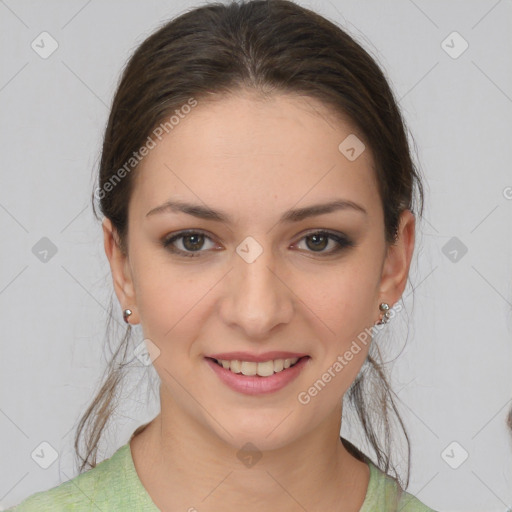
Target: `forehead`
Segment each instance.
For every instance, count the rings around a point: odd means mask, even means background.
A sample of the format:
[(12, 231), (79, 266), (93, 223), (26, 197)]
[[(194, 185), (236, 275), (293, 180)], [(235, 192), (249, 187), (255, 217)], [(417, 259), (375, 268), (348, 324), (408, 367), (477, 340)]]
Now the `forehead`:
[(298, 202), (311, 203), (319, 199), (344, 197), (366, 203), (370, 207), (378, 197), (371, 152), (368, 147), (354, 160), (350, 160), (340, 149), (340, 144), (349, 137), (363, 138), (353, 124), (314, 98), (283, 94), (263, 98), (251, 93), (241, 93), (206, 102), (200, 102), (168, 132), (164, 134), (138, 167), (132, 199), (133, 209), (141, 215), (151, 208), (173, 197), (198, 201), (224, 209), (227, 204), (237, 209), (268, 211), (271, 202), (279, 202), (284, 208)]

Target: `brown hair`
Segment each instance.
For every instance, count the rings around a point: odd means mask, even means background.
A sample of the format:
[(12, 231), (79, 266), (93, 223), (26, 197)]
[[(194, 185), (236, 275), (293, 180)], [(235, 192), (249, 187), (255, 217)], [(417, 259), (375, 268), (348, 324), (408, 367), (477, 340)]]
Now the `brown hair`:
[[(127, 250), (128, 208), (137, 166), (135, 161), (131, 172), (126, 166), (135, 152), (145, 144), (154, 129), (193, 97), (198, 102), (236, 92), (243, 88), (260, 92), (295, 93), (320, 100), (335, 114), (348, 117), (360, 131), (365, 142), (372, 151), (384, 216), (386, 241), (391, 244), (395, 242), (401, 212), (406, 209), (422, 214), (423, 191), (419, 174), (412, 160), (405, 126), (396, 101), (383, 73), (372, 57), (341, 28), (318, 14), (287, 0), (255, 0), (225, 4), (210, 4), (193, 9), (166, 23), (139, 46), (126, 65), (115, 95), (104, 137), (97, 187), (93, 193), (92, 204), (96, 219), (95, 199), (99, 199), (101, 213), (112, 221), (123, 251)], [(357, 412), (365, 438), (376, 454), (378, 466), (388, 474), (393, 471), (399, 483), (406, 488), (409, 481), (410, 458), (409, 439), (395, 404), (378, 348), (372, 343), (368, 357), (346, 396)], [(132, 327), (128, 325), (125, 335), (112, 356), (101, 388), (79, 422), (75, 439), (75, 450), (81, 461), (80, 472), (95, 466), (99, 440), (114, 408), (117, 390), (127, 366), (127, 353)], [(395, 416), (407, 442), (407, 475), (405, 487), (391, 458), (392, 434), (390, 414)], [(344, 438), (345, 447), (361, 460), (370, 459)], [(85, 436), (85, 458), (80, 455), (79, 442)], [(120, 168), (125, 169), (120, 180)]]

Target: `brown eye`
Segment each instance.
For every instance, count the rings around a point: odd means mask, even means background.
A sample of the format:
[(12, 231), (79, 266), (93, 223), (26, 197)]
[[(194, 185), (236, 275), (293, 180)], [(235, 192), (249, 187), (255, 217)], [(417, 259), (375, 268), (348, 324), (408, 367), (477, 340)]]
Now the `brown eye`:
[(200, 234), (193, 234), (191, 235), (186, 235), (182, 237), (183, 241), (183, 245), (186, 250), (195, 251), (201, 249), (204, 243), (204, 235)]
[[(321, 251), (327, 247), (329, 241), (329, 237), (319, 234), (316, 234), (305, 237), (307, 241), (306, 244), (309, 248), (315, 251), (319, 250)], [(311, 241), (311, 243), (308, 242)]]
[[(317, 231), (304, 236), (301, 241), (305, 239), (306, 251), (316, 253), (323, 255), (327, 255), (336, 253), (346, 248), (352, 247), (355, 245), (353, 241), (348, 238), (344, 235), (334, 233), (326, 231)], [(332, 242), (331, 249), (329, 250), (325, 250), (331, 242)]]
[[(189, 231), (181, 232), (164, 239), (162, 242), (163, 247), (174, 253), (188, 257), (194, 257), (201, 256), (202, 253), (207, 252), (207, 249), (211, 249), (214, 245), (210, 237), (203, 233), (198, 231), (194, 231)], [(210, 241), (211, 246), (204, 249), (206, 241)], [(181, 248), (177, 246), (181, 244)]]

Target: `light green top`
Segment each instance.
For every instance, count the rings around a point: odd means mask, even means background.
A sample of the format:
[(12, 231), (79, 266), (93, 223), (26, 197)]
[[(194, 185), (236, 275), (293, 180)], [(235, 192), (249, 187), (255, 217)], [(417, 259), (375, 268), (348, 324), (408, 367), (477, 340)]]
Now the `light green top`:
[[(63, 511), (90, 512), (125, 511), (142, 511), (155, 512), (159, 511), (139, 479), (133, 461), (129, 442), (120, 448), (108, 459), (101, 462), (91, 469), (51, 489), (33, 494), (18, 505), (6, 511), (28, 512)], [(396, 493), (396, 482), (369, 461), (370, 477), (366, 496), (360, 512), (384, 512), (396, 509), (402, 512), (435, 512), (408, 493), (404, 493), (397, 506), (393, 507), (392, 503)]]

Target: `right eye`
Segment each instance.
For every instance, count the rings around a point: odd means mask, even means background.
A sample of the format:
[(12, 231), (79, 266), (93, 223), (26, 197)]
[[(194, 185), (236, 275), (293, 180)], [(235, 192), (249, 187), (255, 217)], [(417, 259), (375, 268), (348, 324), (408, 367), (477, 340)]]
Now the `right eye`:
[[(167, 237), (162, 241), (162, 245), (171, 252), (178, 255), (188, 257), (200, 257), (202, 252), (207, 252), (204, 250), (200, 250), (204, 247), (205, 239), (211, 241), (211, 238), (201, 231), (193, 230), (186, 230)], [(183, 247), (179, 248), (174, 244), (177, 242)]]

